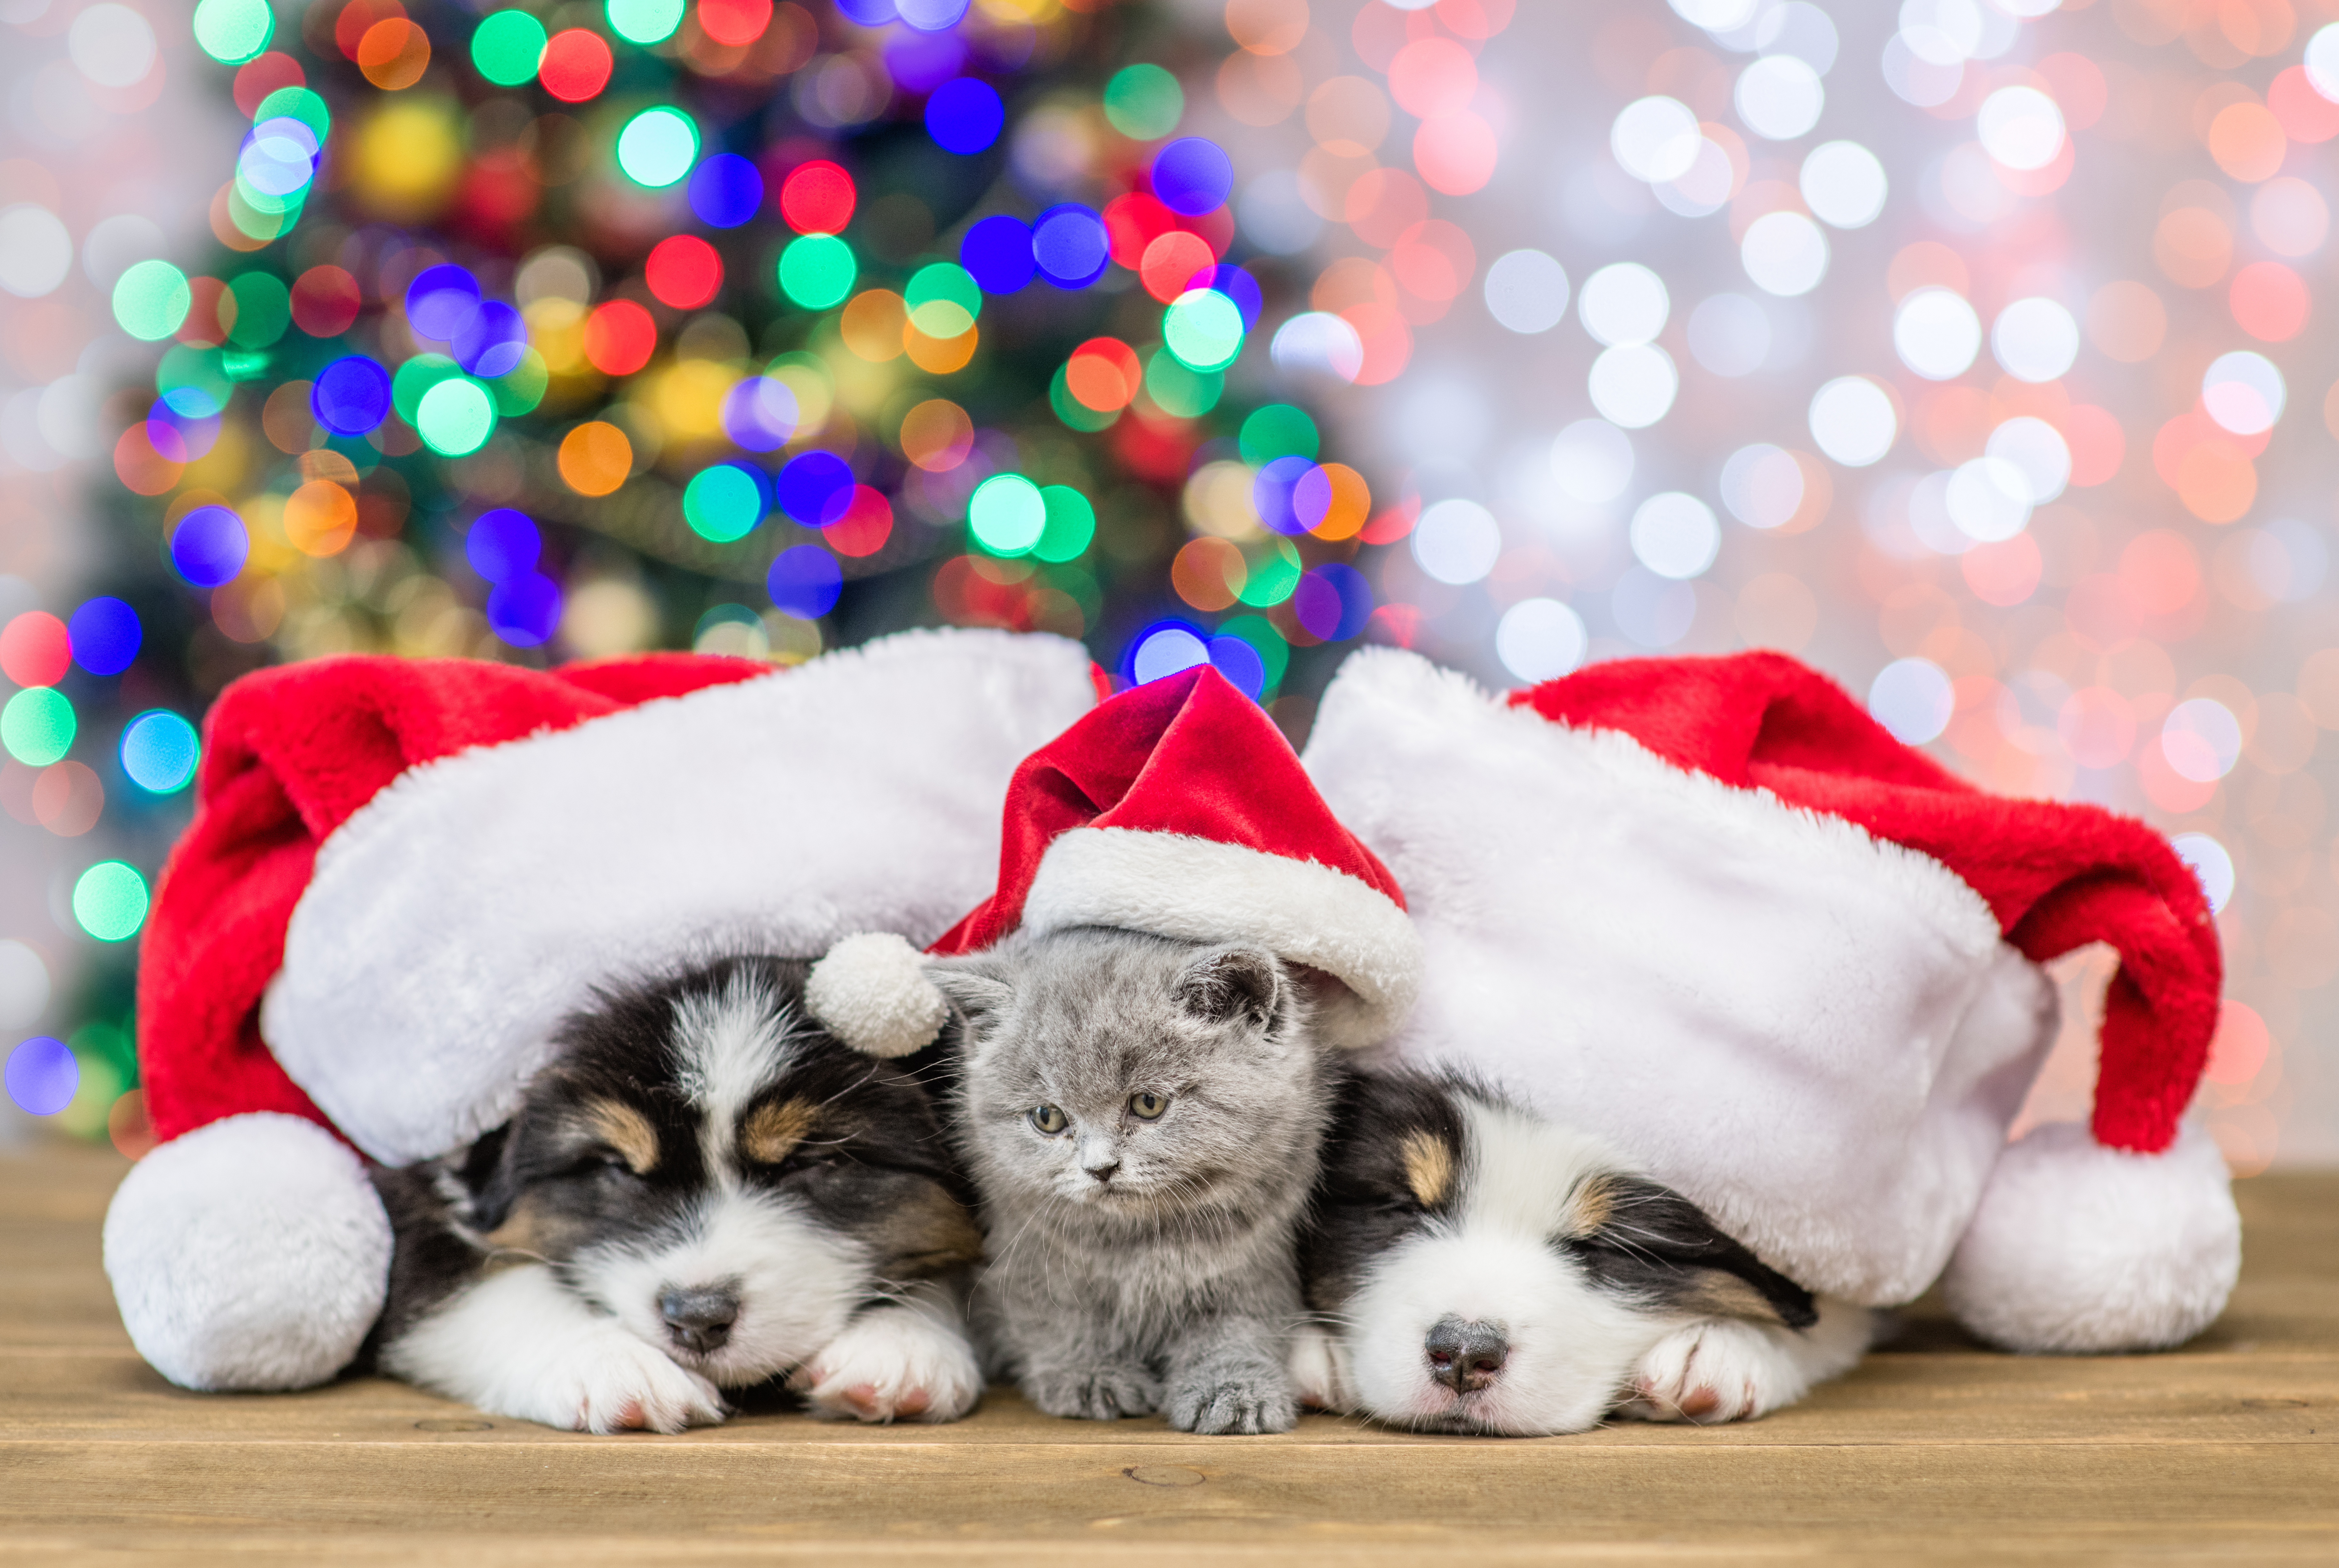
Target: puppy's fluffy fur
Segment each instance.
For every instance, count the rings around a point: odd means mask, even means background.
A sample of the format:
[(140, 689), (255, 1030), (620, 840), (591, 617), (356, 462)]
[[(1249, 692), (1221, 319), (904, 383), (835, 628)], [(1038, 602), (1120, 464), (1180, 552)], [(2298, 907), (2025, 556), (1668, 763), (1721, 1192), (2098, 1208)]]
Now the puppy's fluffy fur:
[(494, 1413), (597, 1432), (639, 1426), (667, 1432), (724, 1417), (722, 1389), (756, 1385), (785, 1373), (819, 1415), (872, 1420), (953, 1420), (974, 1406), (982, 1385), (963, 1323), (963, 1285), (982, 1244), (926, 1089), (910, 1070), (854, 1054), (803, 1013), (804, 962), (734, 958), (611, 996), (566, 1024), (556, 1061), (533, 1081), (515, 1119), (458, 1155), (375, 1175), (397, 1233), (390, 1296), (374, 1343), (383, 1370)]
[(1873, 1336), (1870, 1312), (1812, 1296), (1764, 1265), (1683, 1196), (1631, 1170), (1594, 1140), (1536, 1119), (1485, 1088), (1455, 1077), (1350, 1074), (1344, 1080), (1300, 1261), (1313, 1321), (1294, 1345), (1294, 1379), (1309, 1403), (1419, 1428), (1503, 1435), (1563, 1434), (1593, 1426), (1612, 1412), (1647, 1419), (1714, 1422), (1761, 1415), (1854, 1365)]

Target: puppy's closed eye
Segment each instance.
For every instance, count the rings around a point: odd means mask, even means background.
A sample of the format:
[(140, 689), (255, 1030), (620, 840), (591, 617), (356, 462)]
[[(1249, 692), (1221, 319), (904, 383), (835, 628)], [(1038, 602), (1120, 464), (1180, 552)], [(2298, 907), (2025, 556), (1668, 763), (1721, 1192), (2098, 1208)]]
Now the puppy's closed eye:
[(646, 1176), (656, 1169), (659, 1160), (659, 1141), (656, 1129), (641, 1110), (614, 1100), (602, 1099), (590, 1101), (584, 1109), (583, 1119), (586, 1129), (607, 1148), (587, 1150), (579, 1159), (579, 1169), (610, 1163), (611, 1155), (635, 1176)]
[(818, 1108), (804, 1099), (795, 1098), (756, 1105), (747, 1115), (740, 1132), (739, 1148), (745, 1159), (759, 1164), (776, 1167), (817, 1150), (808, 1147), (818, 1119)]
[(1762, 1262), (1688, 1198), (1654, 1180), (1609, 1172), (1583, 1180), (1570, 1197), (1565, 1235), (1558, 1238), (1599, 1285), (1683, 1311), (1746, 1318), (1798, 1329), (1810, 1326), (1818, 1317), (1811, 1293)]

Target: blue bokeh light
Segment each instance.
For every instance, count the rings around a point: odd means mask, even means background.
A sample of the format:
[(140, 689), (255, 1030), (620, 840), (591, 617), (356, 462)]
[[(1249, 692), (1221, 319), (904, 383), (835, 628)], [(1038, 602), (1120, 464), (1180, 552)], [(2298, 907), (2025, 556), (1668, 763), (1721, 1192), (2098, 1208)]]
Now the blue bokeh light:
[(249, 553), (250, 538), (241, 517), (227, 507), (214, 504), (196, 508), (182, 518), (172, 535), (169, 546), (173, 565), (183, 579), (196, 587), (215, 587), (232, 580), (240, 572)]
[(1093, 210), (1079, 203), (1062, 203), (1042, 212), (1031, 229), (1031, 254), (1041, 274), (1061, 288), (1082, 288), (1101, 276), (1110, 259), (1109, 234), (1100, 216)]
[(829, 552), (817, 545), (797, 545), (779, 553), (769, 570), (766, 587), (775, 606), (798, 619), (814, 620), (829, 612), (841, 594), (843, 577), (840, 565)]
[(998, 93), (988, 84), (973, 77), (961, 77), (941, 84), (929, 98), (925, 111), (925, 123), (931, 138), (946, 151), (962, 155), (976, 154), (994, 145), (1003, 127), (1004, 109)]
[(850, 467), (834, 453), (817, 449), (802, 453), (781, 468), (773, 487), (781, 509), (794, 521), (806, 527), (824, 528), (841, 519), (850, 504), (856, 480)]
[(1210, 637), (1206, 645), (1209, 663), (1232, 684), (1255, 701), (1260, 697), (1265, 686), (1266, 673), (1264, 662), (1256, 648), (1241, 636), (1222, 635)]
[(763, 202), (765, 188), (762, 174), (752, 161), (736, 153), (720, 153), (705, 159), (693, 170), (687, 183), (687, 200), (694, 213), (704, 222), (714, 228), (735, 228), (747, 222), (755, 215)]
[(507, 644), (523, 647), (538, 646), (550, 638), (559, 624), (563, 599), (558, 585), (540, 572), (524, 571), (496, 586), (489, 595), (485, 610), (491, 631)]
[(485, 380), (508, 374), (520, 364), (528, 350), (528, 327), (518, 310), (502, 301), (489, 301), (480, 304), (469, 324), (452, 341), (453, 357), (467, 372)]
[(56, 1114), (71, 1103), (79, 1086), (80, 1072), (77, 1060), (64, 1042), (52, 1037), (35, 1036), (21, 1041), (8, 1055), (5, 1070), (5, 1088), (11, 1100), (25, 1113), (44, 1117)]
[(449, 262), (425, 269), (413, 279), (404, 297), (408, 321), (417, 337), (449, 343), (468, 329), (481, 307), (481, 293), (478, 281), (467, 269)]
[(117, 754), (125, 774), (143, 790), (157, 795), (175, 794), (191, 784), (201, 758), (200, 738), (193, 725), (179, 714), (163, 709), (153, 709), (135, 716), (123, 732)]
[(481, 577), (494, 585), (508, 582), (535, 569), (541, 552), (541, 535), (532, 519), (518, 509), (504, 508), (482, 513), (471, 525), (465, 540), (466, 558)]
[(1167, 143), (1156, 156), (1150, 168), (1153, 194), (1173, 211), (1191, 217), (1209, 212), (1224, 204), (1233, 187), (1233, 168), (1228, 154), (1215, 143), (1205, 137), (1182, 137)]
[(348, 437), (361, 436), (380, 425), (391, 408), (391, 380), (382, 365), (364, 355), (349, 355), (331, 362), (320, 371), (311, 388), (311, 409), (318, 420), (334, 434)]
[(989, 216), (972, 225), (961, 243), (960, 264), (988, 294), (1013, 293), (1030, 283), (1036, 269), (1032, 228), (1009, 214)]
[(99, 676), (114, 676), (128, 666), (135, 657), (143, 639), (143, 629), (137, 613), (126, 602), (112, 597), (97, 597), (85, 601), (72, 614), (68, 625), (74, 658), (87, 673)]

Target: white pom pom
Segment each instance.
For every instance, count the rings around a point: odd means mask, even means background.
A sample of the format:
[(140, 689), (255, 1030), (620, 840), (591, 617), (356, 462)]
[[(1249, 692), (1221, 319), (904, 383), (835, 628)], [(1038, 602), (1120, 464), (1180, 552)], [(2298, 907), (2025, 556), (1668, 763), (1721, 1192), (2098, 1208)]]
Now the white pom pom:
[(948, 1017), (948, 1005), (942, 992), (923, 972), (923, 956), (902, 936), (885, 932), (848, 935), (833, 945), (810, 971), (805, 993), (808, 1009), (838, 1040), (871, 1057), (892, 1058), (908, 1055), (933, 1042)]
[(155, 1149), (132, 1169), (111, 1201), (104, 1229), (104, 1259), (124, 1324), (139, 1353), (172, 1383), (199, 1390), (287, 1390), (325, 1383), (350, 1363), (382, 1309), (393, 1239), (388, 1216), (357, 1155), (312, 1121), (277, 1113), (252, 1113), (210, 1124)]
[(2188, 1119), (2172, 1148), (2156, 1156), (2105, 1149), (2078, 1123), (2042, 1124), (2004, 1150), (1942, 1282), (1951, 1312), (1978, 1336), (2012, 1350), (2045, 1353), (2110, 1352), (2167, 1348), (2190, 1339), (2217, 1317), (2235, 1285), (2240, 1263), (2240, 1226), (2223, 1156), (2206, 1131)]

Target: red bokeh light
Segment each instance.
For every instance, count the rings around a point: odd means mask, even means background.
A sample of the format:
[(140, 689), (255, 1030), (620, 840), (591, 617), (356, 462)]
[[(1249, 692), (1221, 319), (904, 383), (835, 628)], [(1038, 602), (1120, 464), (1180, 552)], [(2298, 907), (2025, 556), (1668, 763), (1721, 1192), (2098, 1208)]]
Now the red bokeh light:
[(835, 163), (822, 160), (803, 163), (788, 174), (781, 188), (779, 202), (783, 218), (798, 233), (840, 233), (853, 216), (858, 194), (851, 176)]
[(295, 281), (290, 293), (292, 319), (301, 330), (313, 337), (332, 337), (347, 330), (356, 319), (361, 305), (361, 293), (353, 275), (339, 266), (326, 264), (307, 269)]
[(2312, 304), (2306, 283), (2291, 268), (2275, 261), (2259, 261), (2245, 267), (2236, 273), (2230, 287), (2229, 302), (2236, 323), (2253, 337), (2270, 342), (2285, 341), (2304, 330)]
[(241, 67), (233, 79), (232, 97), (241, 113), (252, 117), (268, 95), (283, 88), (305, 85), (305, 74), (299, 63), (288, 54), (273, 51), (262, 54)]
[(224, 311), (222, 304), (230, 298), (226, 283), (216, 278), (199, 276), (189, 279), (190, 308), (174, 336), (178, 341), (198, 347), (212, 347), (222, 342), (234, 319), (232, 302)]
[(1387, 75), (1391, 95), (1404, 111), (1425, 120), (1466, 109), (1479, 84), (1475, 59), (1465, 46), (1451, 39), (1434, 37), (1416, 40), (1401, 47), (1388, 64)]
[(598, 370), (607, 375), (628, 375), (643, 368), (656, 350), (657, 336), (656, 322), (645, 307), (630, 300), (616, 300), (597, 307), (587, 320), (582, 338), (585, 356)]
[(699, 0), (696, 15), (700, 26), (714, 42), (729, 46), (744, 46), (758, 41), (769, 25), (774, 7), (771, 0)]
[(1108, 233), (1112, 261), (1132, 271), (1139, 270), (1147, 249), (1161, 236), (1178, 228), (1178, 215), (1147, 192), (1131, 192), (1107, 202), (1100, 214)]
[(1127, 406), (1140, 388), (1141, 372), (1137, 355), (1127, 344), (1110, 337), (1098, 337), (1082, 343), (1071, 356), (1066, 368), (1066, 388), (1072, 397), (1085, 407), (1099, 412), (1114, 412)]
[(1150, 295), (1165, 303), (1174, 301), (1192, 287), (1197, 274), (1207, 274), (1214, 269), (1216, 257), (1203, 238), (1179, 229), (1157, 236), (1144, 250), (1138, 268), (1140, 282)]
[(2323, 96), (2310, 83), (2302, 65), (2293, 64), (2279, 74), (2268, 88), (2266, 103), (2289, 140), (2317, 144), (2339, 133), (2339, 104)]
[(1979, 599), (2001, 608), (2024, 603), (2038, 587), (2043, 571), (2043, 558), (2038, 543), (2028, 531), (2003, 541), (1979, 545), (1958, 557), (1964, 581)]
[(679, 309), (695, 309), (709, 302), (719, 290), (723, 277), (723, 261), (711, 244), (696, 235), (674, 235), (659, 242), (650, 252), (645, 263), (645, 281), (652, 294), (663, 303)]
[(882, 492), (867, 485), (857, 485), (843, 516), (822, 529), (824, 540), (840, 555), (858, 558), (876, 554), (888, 541), (894, 523), (890, 501)]
[(608, 43), (588, 28), (569, 28), (549, 37), (538, 67), (538, 81), (551, 96), (565, 103), (580, 103), (595, 97), (607, 85), (615, 64)]
[(1499, 139), (1485, 119), (1465, 110), (1426, 120), (1417, 130), (1411, 148), (1415, 166), (1424, 182), (1444, 193), (1460, 195), (1478, 192), (1491, 180), (1499, 154)]
[(44, 612), (29, 611), (14, 617), (0, 633), (0, 671), (18, 685), (28, 687), (54, 685), (71, 668), (72, 655), (70, 635), (63, 620)]

